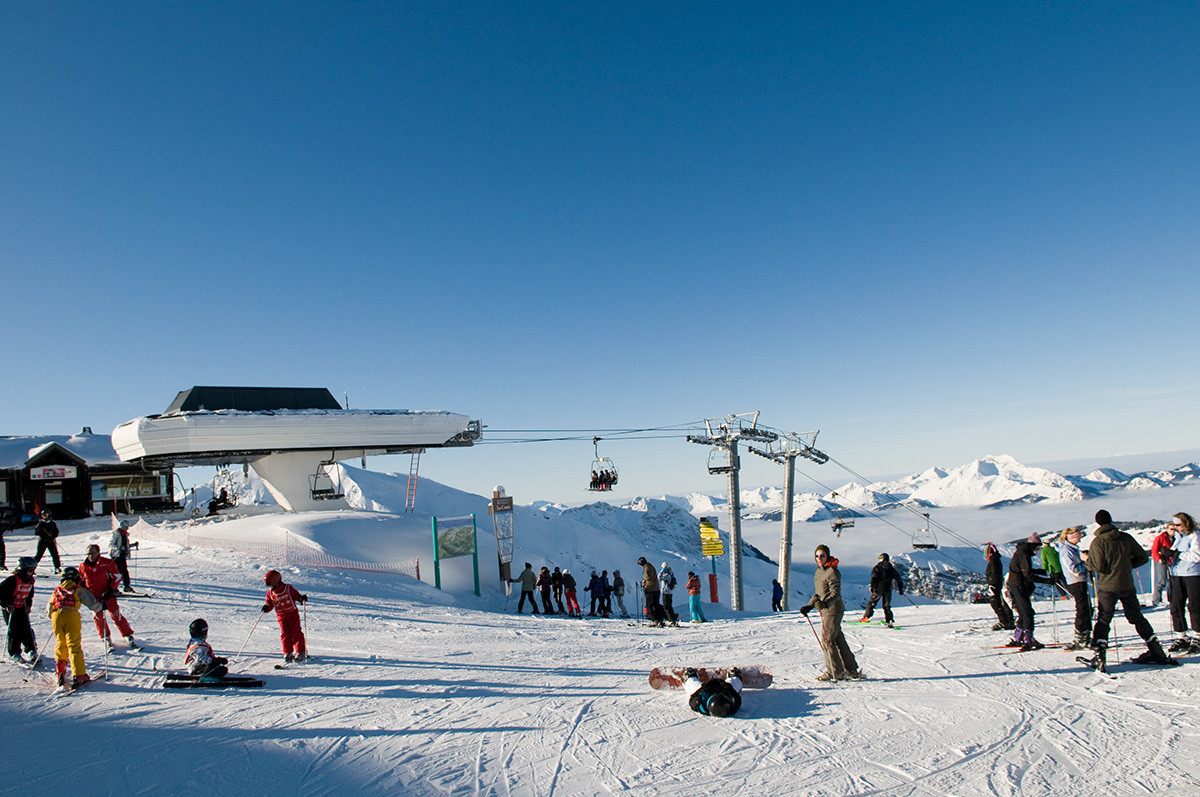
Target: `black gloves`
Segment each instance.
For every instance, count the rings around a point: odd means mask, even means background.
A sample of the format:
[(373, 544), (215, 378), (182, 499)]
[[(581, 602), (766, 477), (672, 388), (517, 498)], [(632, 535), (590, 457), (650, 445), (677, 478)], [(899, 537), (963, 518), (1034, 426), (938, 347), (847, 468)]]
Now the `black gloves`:
[(272, 607), (268, 604), (264, 604), (261, 608), (261, 612), (265, 613), (270, 611)]
[(303, 604), (307, 602), (308, 598), (309, 597), (305, 594), (301, 594), (299, 597), (299, 602)]
[(812, 604), (807, 604), (800, 608), (800, 611), (802, 614), (807, 616), (813, 608)]

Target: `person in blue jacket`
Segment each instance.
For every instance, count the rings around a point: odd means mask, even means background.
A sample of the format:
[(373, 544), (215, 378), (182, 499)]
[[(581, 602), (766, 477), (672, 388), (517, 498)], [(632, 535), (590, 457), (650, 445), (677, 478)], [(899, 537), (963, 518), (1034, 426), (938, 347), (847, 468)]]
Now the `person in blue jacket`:
[(782, 605), (783, 589), (778, 579), (773, 579), (772, 584), (772, 611), (775, 612), (782, 611)]

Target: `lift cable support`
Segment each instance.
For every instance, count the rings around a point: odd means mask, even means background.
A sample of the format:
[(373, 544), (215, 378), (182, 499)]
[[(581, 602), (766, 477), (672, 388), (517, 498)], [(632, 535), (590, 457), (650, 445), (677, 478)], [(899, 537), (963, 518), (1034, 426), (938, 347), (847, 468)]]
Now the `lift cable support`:
[(751, 452), (785, 466), (785, 482), (779, 566), (779, 581), (783, 591), (782, 608), (786, 611), (789, 607), (792, 536), (794, 505), (794, 478), (796, 457), (803, 457), (819, 464), (826, 463), (830, 457), (813, 447), (818, 431), (802, 433), (780, 433), (778, 439), (768, 442), (764, 448), (747, 447)]
[[(704, 420), (706, 434), (688, 434), (686, 441), (712, 447), (708, 462), (709, 474), (727, 473), (729, 481), (729, 501), (731, 525), (730, 542), (731, 609), (742, 612), (744, 594), (741, 561), (742, 552), (741, 529), (741, 514), (739, 476), (740, 463), (737, 450), (739, 440), (767, 443), (774, 443), (780, 439), (780, 432), (757, 425), (760, 412), (752, 412)], [(719, 463), (719, 451), (724, 451), (726, 455), (725, 463)]]

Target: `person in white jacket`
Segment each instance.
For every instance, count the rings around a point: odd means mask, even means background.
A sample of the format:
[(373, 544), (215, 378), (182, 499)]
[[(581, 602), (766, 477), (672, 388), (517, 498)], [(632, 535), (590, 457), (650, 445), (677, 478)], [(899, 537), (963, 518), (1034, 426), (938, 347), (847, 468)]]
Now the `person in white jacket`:
[(1065, 646), (1066, 650), (1078, 650), (1091, 649), (1092, 615), (1093, 611), (1089, 593), (1089, 576), (1078, 544), (1083, 534), (1082, 527), (1068, 527), (1061, 532), (1053, 547), (1058, 553), (1067, 591), (1074, 599), (1076, 612), (1074, 621), (1075, 637), (1072, 643)]
[[(1177, 635), (1177, 639), (1168, 649), (1173, 652), (1200, 652), (1200, 538), (1197, 534), (1195, 521), (1189, 514), (1181, 512), (1173, 516), (1172, 523), (1177, 534), (1171, 548), (1163, 550), (1171, 558), (1170, 568), (1172, 582), (1170, 596), (1170, 605), (1173, 629)], [(1184, 613), (1190, 619), (1191, 629), (1196, 636), (1188, 636)]]

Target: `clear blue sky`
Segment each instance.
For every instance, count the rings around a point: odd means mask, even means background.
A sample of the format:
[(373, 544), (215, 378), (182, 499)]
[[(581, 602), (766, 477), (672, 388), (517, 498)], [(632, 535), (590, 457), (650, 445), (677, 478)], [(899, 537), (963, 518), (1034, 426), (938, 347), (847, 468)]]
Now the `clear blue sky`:
[[(1200, 256), (1200, 6), (1194, 3), (858, 3), (91, 3), (17, 0), (0, 9), (0, 263), (7, 376), (0, 394), (0, 434), (97, 432), (165, 408), (177, 391), (195, 384), (325, 385), (358, 407), (458, 410), (498, 429), (617, 429), (664, 426), (755, 409), (776, 429), (822, 430), (818, 445), (865, 474), (895, 474), (1006, 452), (1028, 462), (1200, 446), (1195, 342)], [(487, 446), (426, 456), (427, 475), (479, 493), (504, 482), (517, 497), (583, 501), (591, 442)], [(622, 469), (620, 496), (723, 488), (704, 468), (705, 450), (677, 439), (601, 444)], [(778, 467), (747, 462), (744, 485), (778, 483)]]

